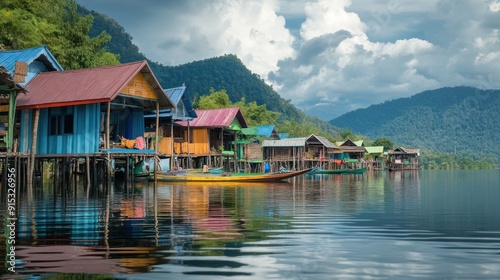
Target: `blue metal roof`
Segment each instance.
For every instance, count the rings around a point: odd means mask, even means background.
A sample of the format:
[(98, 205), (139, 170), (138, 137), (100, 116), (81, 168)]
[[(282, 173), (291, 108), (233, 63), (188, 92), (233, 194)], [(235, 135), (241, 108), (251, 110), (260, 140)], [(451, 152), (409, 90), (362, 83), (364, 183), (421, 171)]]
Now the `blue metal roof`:
[(243, 129), (242, 130), (243, 133), (247, 135), (269, 137), (271, 136), (274, 130), (275, 126), (276, 125), (262, 125), (260, 126), (254, 126)]
[(257, 135), (261, 136), (270, 137), (272, 134), (274, 130), (275, 126), (273, 125), (263, 125), (261, 126), (257, 126)]
[(49, 71), (61, 71), (64, 69), (62, 67), (51, 53), (46, 46), (41, 46), (28, 49), (18, 50), (0, 51), (0, 65), (6, 68), (9, 74), (12, 75), (14, 70), (16, 61), (24, 62), (30, 65), (34, 60), (42, 62)]
[[(163, 89), (172, 102), (176, 108), (174, 112), (170, 109), (160, 110), (159, 115), (160, 118), (164, 118), (173, 117), (180, 120), (193, 119), (197, 117), (197, 115), (194, 109), (193, 105), (189, 96), (187, 93), (185, 85), (180, 87), (173, 88), (167, 89)], [(154, 113), (145, 115), (145, 118), (155, 118), (157, 114)]]

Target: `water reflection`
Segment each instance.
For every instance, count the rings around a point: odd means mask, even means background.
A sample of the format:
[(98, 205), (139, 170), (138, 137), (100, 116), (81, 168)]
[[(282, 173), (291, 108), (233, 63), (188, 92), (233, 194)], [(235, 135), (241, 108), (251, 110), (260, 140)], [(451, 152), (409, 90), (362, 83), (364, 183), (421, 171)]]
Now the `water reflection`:
[[(237, 276), (258, 278), (327, 278), (333, 275), (348, 277), (409, 277), (447, 278), (451, 275), (477, 278), (486, 273), (500, 273), (500, 222), (496, 217), (500, 210), (497, 200), (500, 195), (498, 173), (421, 172), (376, 172), (359, 175), (319, 175), (298, 177), (287, 183), (264, 184), (164, 183), (155, 186), (147, 182), (100, 184), (89, 189), (81, 183), (65, 189), (50, 181), (38, 185), (32, 190), (23, 190), (19, 195), (16, 253), (19, 261), (17, 271), (26, 275), (49, 273), (104, 273), (118, 276), (133, 275), (142, 279), (193, 276)], [(466, 273), (456, 272), (457, 267), (468, 268)], [(5, 241), (0, 250), (5, 253)], [(2, 211), (6, 208), (2, 197)]]

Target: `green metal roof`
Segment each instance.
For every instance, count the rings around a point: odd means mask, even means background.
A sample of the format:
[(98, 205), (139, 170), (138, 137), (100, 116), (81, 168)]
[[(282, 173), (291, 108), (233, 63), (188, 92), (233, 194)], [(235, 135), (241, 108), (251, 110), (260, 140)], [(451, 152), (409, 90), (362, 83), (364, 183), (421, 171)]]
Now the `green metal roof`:
[(365, 150), (366, 148), (368, 154), (382, 154), (383, 152), (384, 147), (382, 146), (372, 146), (370, 147), (365, 147)]

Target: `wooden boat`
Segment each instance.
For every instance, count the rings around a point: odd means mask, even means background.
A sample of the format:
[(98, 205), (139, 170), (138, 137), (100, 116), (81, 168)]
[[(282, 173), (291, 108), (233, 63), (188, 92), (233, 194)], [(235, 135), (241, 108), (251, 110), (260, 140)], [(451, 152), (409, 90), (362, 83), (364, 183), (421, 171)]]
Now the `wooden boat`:
[(345, 174), (363, 174), (366, 170), (366, 168), (359, 168), (355, 169), (346, 169), (348, 170), (343, 173)]
[(339, 174), (344, 173), (350, 169), (335, 169), (331, 170), (319, 169), (313, 169), (306, 174), (309, 174), (313, 175), (318, 174)]
[(280, 181), (300, 175), (306, 173), (312, 169), (309, 168), (304, 170), (287, 172), (269, 173), (229, 173), (217, 174), (195, 173), (188, 173), (184, 175), (174, 175), (163, 173), (157, 173), (156, 176), (158, 181), (169, 182), (275, 182)]

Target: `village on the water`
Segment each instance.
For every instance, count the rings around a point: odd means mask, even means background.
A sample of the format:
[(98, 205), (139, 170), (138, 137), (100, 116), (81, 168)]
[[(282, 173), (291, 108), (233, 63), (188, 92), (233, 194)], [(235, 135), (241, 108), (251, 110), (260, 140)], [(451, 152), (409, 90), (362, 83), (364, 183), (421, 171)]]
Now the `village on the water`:
[(284, 173), (305, 170), (309, 172), (322, 174), (343, 173), (362, 173), (368, 170), (418, 170), (419, 149), (400, 147), (385, 152), (383, 146), (365, 146), (363, 141), (346, 140), (334, 143), (322, 136), (312, 134), (297, 138), (289, 138), (286, 131), (277, 131), (274, 124), (249, 127), (240, 108), (229, 108), (200, 110), (194, 108), (185, 85), (163, 89), (146, 61), (77, 70), (64, 70), (46, 46), (19, 50), (0, 51), (0, 156), (2, 168), (11, 163), (26, 182), (30, 184), (34, 173), (42, 176), (47, 163), (56, 163), (52, 171), (56, 173), (63, 169), (64, 173), (83, 174), (89, 184), (101, 175), (120, 176), (128, 180), (141, 176), (164, 174), (184, 177), (190, 169), (223, 177), (231, 174), (268, 173)]

